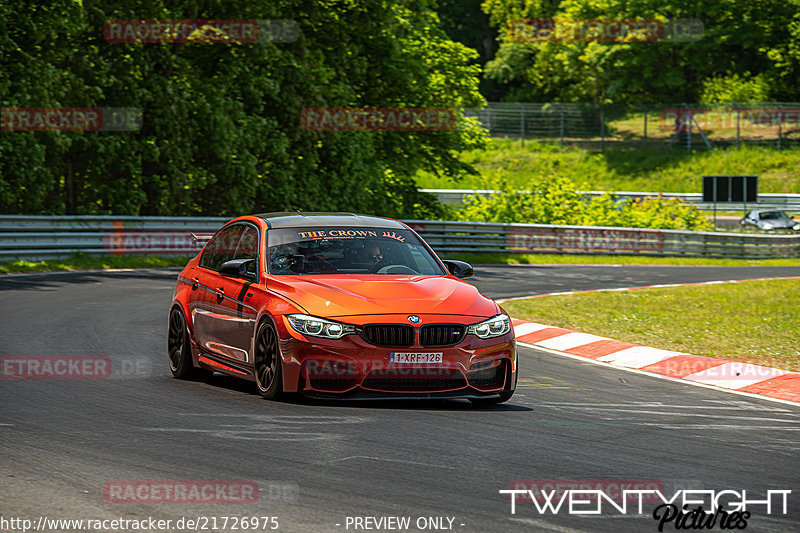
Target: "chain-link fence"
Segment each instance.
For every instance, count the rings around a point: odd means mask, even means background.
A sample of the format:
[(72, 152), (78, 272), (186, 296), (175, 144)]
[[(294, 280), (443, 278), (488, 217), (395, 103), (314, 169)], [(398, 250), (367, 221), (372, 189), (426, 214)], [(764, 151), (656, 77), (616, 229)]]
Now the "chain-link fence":
[(523, 143), (527, 140), (554, 142), (563, 145), (579, 144), (592, 146), (601, 150), (610, 147), (670, 148), (687, 150), (738, 147), (744, 144), (765, 145), (780, 149), (800, 146), (800, 103), (780, 103), (772, 102), (737, 104), (605, 105), (567, 103), (513, 103), (491, 102), (482, 110), (468, 110), (465, 114), (478, 118), (491, 136), (517, 138)]

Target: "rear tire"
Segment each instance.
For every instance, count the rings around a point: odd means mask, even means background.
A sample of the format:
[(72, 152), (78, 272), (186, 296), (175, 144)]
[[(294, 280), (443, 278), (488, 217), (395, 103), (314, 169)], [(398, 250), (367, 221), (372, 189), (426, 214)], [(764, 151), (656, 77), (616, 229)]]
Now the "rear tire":
[(211, 375), (209, 371), (195, 367), (193, 363), (192, 358), (190, 339), (185, 317), (182, 311), (179, 307), (174, 307), (170, 313), (168, 332), (168, 358), (170, 369), (175, 378), (188, 380), (205, 378)]
[(282, 365), (277, 333), (274, 326), (269, 320), (265, 320), (259, 327), (256, 337), (254, 359), (254, 376), (258, 393), (265, 399), (274, 400), (278, 399), (283, 395), (282, 378)]

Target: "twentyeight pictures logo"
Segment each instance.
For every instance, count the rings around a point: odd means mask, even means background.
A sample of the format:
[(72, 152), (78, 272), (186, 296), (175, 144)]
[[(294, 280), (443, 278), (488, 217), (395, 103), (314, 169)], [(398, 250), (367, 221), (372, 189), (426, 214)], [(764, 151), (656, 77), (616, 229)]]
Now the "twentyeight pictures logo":
[(683, 489), (672, 491), (660, 488), (661, 483), (655, 480), (643, 480), (639, 483), (620, 483), (621, 480), (530, 480), (512, 482), (512, 488), (499, 490), (500, 494), (510, 495), (510, 511), (513, 516), (521, 507), (517, 504), (530, 502), (537, 514), (599, 515), (603, 514), (634, 515), (650, 514), (657, 522), (658, 531), (663, 532), (666, 525), (670, 525), (677, 529), (744, 529), (755, 511), (764, 511), (767, 515), (788, 513), (788, 500), (791, 490), (768, 490), (763, 493), (756, 493), (745, 490), (697, 490)]

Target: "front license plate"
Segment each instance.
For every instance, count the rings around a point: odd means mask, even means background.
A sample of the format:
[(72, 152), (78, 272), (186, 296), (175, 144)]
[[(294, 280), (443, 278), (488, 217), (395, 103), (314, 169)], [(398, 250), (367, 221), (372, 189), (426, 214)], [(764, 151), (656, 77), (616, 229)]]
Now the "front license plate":
[(392, 352), (390, 355), (390, 363), (407, 364), (421, 364), (442, 363), (443, 357), (443, 352), (433, 353), (421, 353), (399, 352)]

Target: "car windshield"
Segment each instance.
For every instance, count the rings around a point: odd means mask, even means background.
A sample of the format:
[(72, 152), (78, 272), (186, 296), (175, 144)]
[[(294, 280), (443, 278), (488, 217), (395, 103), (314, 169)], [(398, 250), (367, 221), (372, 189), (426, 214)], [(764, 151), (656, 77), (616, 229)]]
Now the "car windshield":
[(327, 274), (442, 275), (446, 274), (432, 255), (412, 231), (400, 229), (340, 227), (302, 227), (270, 230), (268, 234), (268, 269), (270, 274), (288, 275), (307, 274)]
[(771, 211), (767, 212), (762, 212), (760, 216), (760, 220), (768, 220), (789, 219), (788, 215), (782, 211)]

